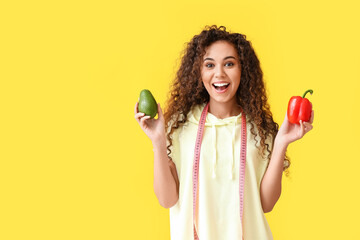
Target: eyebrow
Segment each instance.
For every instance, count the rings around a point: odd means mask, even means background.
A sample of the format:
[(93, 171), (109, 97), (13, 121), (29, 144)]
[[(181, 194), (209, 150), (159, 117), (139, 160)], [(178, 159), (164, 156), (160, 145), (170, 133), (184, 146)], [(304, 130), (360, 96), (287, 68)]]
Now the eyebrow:
[[(232, 56), (228, 56), (223, 59), (224, 60), (231, 58), (235, 59), (236, 61), (236, 58)], [(213, 58), (212, 58), (205, 58), (204, 61), (209, 60), (215, 61), (214, 60)]]

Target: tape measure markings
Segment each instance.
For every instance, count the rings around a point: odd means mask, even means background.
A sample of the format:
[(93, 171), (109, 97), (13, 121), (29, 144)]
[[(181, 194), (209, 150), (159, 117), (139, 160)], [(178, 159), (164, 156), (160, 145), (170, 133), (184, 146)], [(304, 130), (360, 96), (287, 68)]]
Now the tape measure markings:
[[(195, 146), (194, 154), (193, 173), (193, 218), (194, 236), (194, 240), (199, 240), (195, 226), (196, 216), (197, 197), (198, 191), (199, 172), (200, 158), (201, 146), (206, 118), (207, 112), (208, 114), (209, 103), (207, 103), (202, 112), (201, 117), (198, 128), (196, 141)], [(247, 140), (246, 118), (241, 109), (242, 116), (241, 133), (241, 142), (240, 165), (239, 187), (240, 205), (240, 216), (242, 227), (243, 229), (243, 216), (244, 194), (245, 173), (246, 159), (246, 140)], [(244, 231), (242, 231), (242, 235), (244, 236)], [(244, 237), (241, 238), (244, 239)]]

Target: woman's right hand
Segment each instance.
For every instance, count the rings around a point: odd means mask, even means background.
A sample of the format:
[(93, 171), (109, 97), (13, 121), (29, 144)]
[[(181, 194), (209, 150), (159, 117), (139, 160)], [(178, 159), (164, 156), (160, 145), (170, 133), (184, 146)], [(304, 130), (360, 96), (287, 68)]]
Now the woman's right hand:
[(145, 116), (145, 114), (138, 111), (138, 103), (139, 105), (138, 101), (135, 105), (134, 114), (135, 112), (135, 118), (136, 120), (139, 124), (141, 128), (150, 139), (154, 145), (157, 141), (165, 140), (165, 122), (161, 107), (159, 103), (157, 104), (158, 110), (158, 118), (156, 119), (151, 119), (150, 116)]

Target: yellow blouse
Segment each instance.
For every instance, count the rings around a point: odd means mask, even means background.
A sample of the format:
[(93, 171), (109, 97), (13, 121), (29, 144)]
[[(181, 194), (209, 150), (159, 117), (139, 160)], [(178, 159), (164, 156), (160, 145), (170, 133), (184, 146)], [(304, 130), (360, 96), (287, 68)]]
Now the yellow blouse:
[[(240, 216), (239, 193), (239, 177), (241, 126), (241, 115), (220, 119), (208, 112), (206, 119), (205, 128), (201, 148), (199, 175), (198, 213), (195, 222), (198, 235), (200, 240), (241, 240), (243, 233), (245, 240), (268, 240), (273, 239), (272, 234), (262, 208), (260, 197), (260, 184), (268, 164), (267, 158), (262, 156), (256, 146), (260, 146), (260, 136), (257, 136), (258, 144), (254, 139), (254, 135), (250, 133), (251, 124), (247, 121), (247, 145), (244, 193), (244, 233), (242, 231)], [(179, 179), (179, 200), (170, 210), (170, 231), (172, 240), (193, 240), (193, 192), (192, 176), (195, 144), (199, 121), (205, 104), (193, 106), (189, 113), (187, 123), (175, 130), (172, 136), (171, 156), (176, 168), (176, 172)], [(272, 147), (272, 142), (267, 139), (267, 143)]]

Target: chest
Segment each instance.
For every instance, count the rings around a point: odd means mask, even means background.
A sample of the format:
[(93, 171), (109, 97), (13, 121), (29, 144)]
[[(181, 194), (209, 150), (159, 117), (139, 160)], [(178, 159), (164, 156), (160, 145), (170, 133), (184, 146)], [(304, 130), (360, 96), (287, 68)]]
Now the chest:
[[(239, 178), (241, 144), (241, 124), (235, 124), (237, 125), (213, 126), (205, 126), (203, 138), (201, 145), (199, 170), (200, 174), (212, 176), (215, 172), (217, 179), (229, 179), (230, 174), (235, 173), (235, 180)], [(197, 130), (198, 130), (198, 125), (194, 124), (188, 124), (183, 126), (179, 134), (180, 169), (180, 174), (183, 174), (187, 179), (192, 173), (193, 169), (194, 153)], [(267, 162), (259, 153), (259, 138), (257, 143), (250, 131), (249, 124), (247, 124), (247, 130), (246, 165), (246, 172), (250, 172), (247, 174), (255, 174), (256, 178), (260, 180), (263, 174), (264, 168)]]

